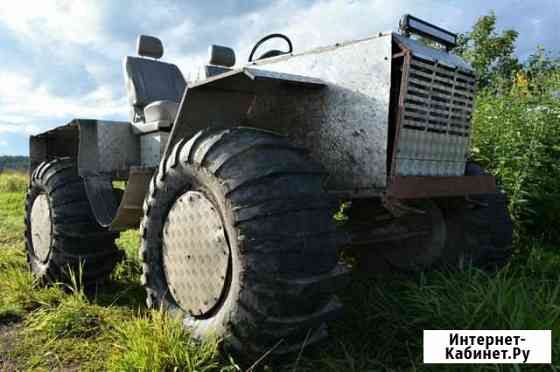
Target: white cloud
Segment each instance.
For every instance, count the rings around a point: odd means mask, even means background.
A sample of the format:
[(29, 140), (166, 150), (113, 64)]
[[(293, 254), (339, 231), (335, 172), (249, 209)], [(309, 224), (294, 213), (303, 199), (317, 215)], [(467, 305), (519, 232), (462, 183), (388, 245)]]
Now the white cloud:
[(4, 140), (0, 140), (0, 146), (7, 146), (8, 144), (8, 142)]
[(15, 133), (31, 135), (36, 134), (40, 132), (40, 128), (36, 126), (29, 124), (18, 124), (6, 122), (0, 122), (0, 134), (7, 133)]
[(3, 22), (19, 36), (32, 39), (37, 42), (43, 41), (47, 38), (73, 43), (84, 44), (102, 41), (104, 35), (101, 22), (103, 7), (97, 2), (92, 1), (50, 0), (41, 1), (27, 0), (5, 1), (0, 3), (0, 16)]
[(241, 39), (251, 45), (255, 42), (255, 38), (270, 32), (279, 31), (287, 34), (293, 41), (298, 50), (304, 50), (308, 48), (350, 39), (365, 37), (374, 33), (384, 31), (390, 31), (396, 28), (396, 21), (400, 15), (397, 10), (408, 1), (394, 1), (390, 2), (379, 0), (351, 1), (345, 0), (325, 0), (319, 1), (309, 8), (302, 11), (296, 0), (283, 0), (273, 5), (262, 13), (254, 13), (249, 15), (246, 20), (252, 25), (243, 32)]
[[(262, 37), (270, 33), (280, 32), (289, 36), (297, 52), (314, 47), (331, 44), (341, 41), (368, 36), (377, 32), (395, 30), (400, 10), (408, 1), (395, 1), (388, 5), (387, 1), (377, 0), (350, 1), (346, 0), (322, 0), (305, 9), (298, 0), (281, 0), (272, 3), (268, 6), (242, 15), (235, 15), (222, 18), (218, 24), (211, 22), (206, 26), (194, 27), (187, 21), (160, 34), (165, 44), (169, 45), (167, 59), (177, 64), (186, 76), (196, 75), (199, 69), (207, 60), (206, 50), (196, 53), (179, 53), (174, 50), (174, 41), (198, 33), (203, 37), (217, 27), (226, 30), (236, 30), (231, 46), (236, 50), (238, 66), (245, 63), (254, 44)], [(262, 46), (258, 54), (269, 48), (284, 50), (288, 47), (281, 41), (272, 41)], [(212, 43), (224, 43), (220, 40), (231, 38), (226, 34), (220, 39), (209, 40), (208, 45)]]
[[(20, 122), (10, 126), (4, 125), (4, 129), (0, 128), (0, 130), (15, 132), (19, 131), (27, 133), (29, 126), (19, 124), (32, 121), (38, 122), (53, 121), (49, 119), (71, 117), (105, 118), (114, 117), (125, 117), (127, 110), (125, 97), (116, 96), (112, 89), (106, 85), (100, 85), (94, 90), (81, 97), (60, 97), (52, 94), (42, 85), (35, 86), (29, 78), (16, 73), (0, 73), (0, 101), (1, 107), (0, 112), (2, 120), (6, 118), (15, 118), (14, 122)], [(22, 118), (23, 114), (27, 119)]]

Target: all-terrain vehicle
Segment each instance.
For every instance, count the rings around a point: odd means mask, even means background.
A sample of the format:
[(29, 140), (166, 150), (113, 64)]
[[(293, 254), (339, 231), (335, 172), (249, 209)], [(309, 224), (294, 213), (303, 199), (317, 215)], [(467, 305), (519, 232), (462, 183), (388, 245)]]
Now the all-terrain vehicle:
[[(175, 314), (200, 338), (224, 337), (226, 344), (243, 353), (290, 352), (326, 336), (326, 322), (340, 314), (341, 306), (334, 293), (348, 281), (348, 268), (339, 261), (336, 250), (343, 246), (355, 251), (358, 266), (373, 272), (422, 270), (438, 265), (498, 266), (509, 256), (512, 232), (504, 195), (497, 189), (495, 179), (467, 160), (476, 76), (467, 62), (452, 53), (457, 35), (408, 15), (401, 20), (401, 33), (378, 33), (373, 36), (295, 54), (289, 38), (278, 33), (263, 38), (252, 51), (248, 63), (236, 68), (234, 50), (221, 46), (210, 46), (210, 59), (197, 79), (187, 82), (176, 65), (160, 61), (164, 49), (157, 37), (139, 36), (137, 57), (125, 57), (123, 66), (130, 107), (130, 122), (79, 119), (30, 138), (31, 179), (26, 206), (26, 245), (30, 267), (37, 276), (48, 281), (64, 280), (68, 270), (83, 266), (83, 279), (89, 283), (104, 279), (122, 256), (114, 242), (120, 231), (140, 227), (141, 239), (142, 283), (146, 288), (148, 305)], [(272, 50), (254, 58), (262, 42), (279, 37), (287, 43), (288, 51)], [(337, 228), (332, 215), (343, 202), (349, 219), (343, 230)], [(113, 188), (113, 181), (126, 181), (124, 193)]]

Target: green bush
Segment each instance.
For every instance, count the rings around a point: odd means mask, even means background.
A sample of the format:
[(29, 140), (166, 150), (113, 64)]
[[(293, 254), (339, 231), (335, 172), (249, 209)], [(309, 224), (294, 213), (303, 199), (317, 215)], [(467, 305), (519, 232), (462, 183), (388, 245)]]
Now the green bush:
[(472, 157), (496, 176), (509, 197), (510, 212), (519, 232), (543, 235), (552, 240), (560, 240), (556, 225), (560, 218), (560, 119), (560, 99), (554, 95), (560, 88), (560, 72), (556, 71), (540, 76), (532, 81), (528, 80), (523, 73), (519, 73), (514, 86), (510, 91), (502, 95), (496, 95), (490, 90), (481, 92), (477, 98), (473, 121)]

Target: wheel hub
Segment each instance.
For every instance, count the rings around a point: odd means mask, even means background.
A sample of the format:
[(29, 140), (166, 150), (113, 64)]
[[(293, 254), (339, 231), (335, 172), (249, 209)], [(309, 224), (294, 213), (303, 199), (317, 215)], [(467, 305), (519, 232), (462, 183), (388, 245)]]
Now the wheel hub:
[(408, 229), (412, 231), (423, 230), (427, 230), (427, 234), (423, 237), (410, 239), (402, 239), (394, 242), (394, 246), (383, 252), (387, 260), (393, 265), (402, 269), (421, 269), (426, 268), (434, 263), (440, 258), (443, 251), (446, 239), (446, 225), (441, 211), (433, 201), (429, 200), (424, 200), (415, 202), (415, 207), (424, 211), (424, 215), (412, 215), (408, 218), (403, 218), (402, 224)]
[(178, 305), (186, 311), (195, 316), (202, 316), (212, 310), (219, 302), (225, 287), (230, 255), (230, 251), (221, 217), (211, 201), (200, 192), (188, 191), (177, 199), (170, 210), (164, 225), (162, 250), (164, 271), (169, 289)]
[(31, 231), (33, 254), (42, 262), (46, 262), (48, 258), (51, 247), (52, 239), (52, 229), (50, 208), (47, 195), (45, 194), (40, 194), (35, 199), (31, 211)]

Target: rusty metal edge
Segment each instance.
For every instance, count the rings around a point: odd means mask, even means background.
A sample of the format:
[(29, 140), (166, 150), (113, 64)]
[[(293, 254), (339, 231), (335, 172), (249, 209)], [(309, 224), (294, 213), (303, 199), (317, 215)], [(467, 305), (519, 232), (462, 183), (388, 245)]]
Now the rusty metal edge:
[(389, 183), (396, 177), (396, 160), (398, 143), (400, 135), (400, 129), (404, 112), (404, 99), (406, 96), (408, 86), (409, 72), (411, 60), (412, 59), (410, 50), (402, 44), (394, 37), (393, 40), (402, 50), (404, 60), (402, 67), (403, 68), (398, 102), (398, 110), (397, 119), (395, 123), (396, 127), (393, 142), (392, 154), (388, 155), (392, 157), (390, 161), (391, 167), (388, 173)]
[(386, 195), (398, 199), (414, 199), (440, 197), (458, 196), (476, 194), (493, 193), (497, 191), (495, 176), (459, 176), (447, 177), (425, 176), (395, 176), (387, 190)]

